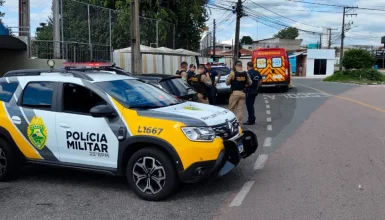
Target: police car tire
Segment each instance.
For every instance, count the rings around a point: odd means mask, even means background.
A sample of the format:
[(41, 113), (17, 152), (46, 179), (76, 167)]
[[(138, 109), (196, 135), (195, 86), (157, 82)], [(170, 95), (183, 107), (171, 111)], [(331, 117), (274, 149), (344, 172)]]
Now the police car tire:
[[(15, 179), (17, 176), (19, 171), (19, 167), (15, 152), (11, 149), (9, 144), (4, 140), (0, 138), (0, 161), (0, 166), (5, 165), (5, 170), (4, 168), (3, 171), (0, 170), (0, 181), (7, 181)], [(4, 156), (6, 160), (6, 164), (5, 164), (4, 163)], [(0, 167), (1, 170), (2, 167)]]
[[(157, 201), (162, 200), (169, 196), (177, 187), (179, 182), (178, 181), (176, 170), (172, 163), (172, 159), (167, 155), (163, 152), (155, 148), (149, 148), (145, 148), (138, 151), (132, 155), (128, 162), (126, 172), (126, 176), (130, 187), (136, 195), (145, 200), (152, 201)], [(133, 171), (135, 165), (139, 162), (143, 162), (144, 157), (148, 160), (152, 160), (151, 158), (155, 159), (157, 166), (161, 166), (163, 168), (161, 174), (164, 170), (165, 177), (164, 184), (161, 190), (153, 194), (149, 194), (144, 192), (138, 187), (134, 178)]]

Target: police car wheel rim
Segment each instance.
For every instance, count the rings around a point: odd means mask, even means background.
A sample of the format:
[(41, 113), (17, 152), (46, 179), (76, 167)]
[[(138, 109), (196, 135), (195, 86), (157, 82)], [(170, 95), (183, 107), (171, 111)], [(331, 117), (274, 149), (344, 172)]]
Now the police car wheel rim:
[(163, 188), (165, 184), (166, 180), (166, 173), (164, 168), (159, 161), (152, 157), (143, 157), (138, 159), (136, 163), (134, 164), (132, 172), (134, 181), (139, 190), (140, 190), (144, 193), (152, 195), (159, 193)]
[(7, 159), (5, 153), (1, 147), (0, 148), (0, 176), (4, 175), (5, 171), (6, 171), (7, 163)]

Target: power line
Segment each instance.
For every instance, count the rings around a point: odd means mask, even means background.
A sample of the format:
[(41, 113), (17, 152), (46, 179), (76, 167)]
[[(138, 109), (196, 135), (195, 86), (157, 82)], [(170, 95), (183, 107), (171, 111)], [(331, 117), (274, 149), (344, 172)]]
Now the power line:
[[(247, 8), (249, 13), (254, 16), (267, 22), (273, 23), (277, 25), (281, 26), (285, 28), (292, 27), (292, 25), (289, 25), (284, 23), (279, 20), (272, 18), (269, 17), (264, 15), (264, 14), (257, 12), (249, 8), (245, 7), (246, 8)], [(315, 31), (302, 29), (300, 28), (296, 28), (300, 31), (315, 34), (322, 34), (322, 33)]]
[[(330, 4), (322, 3), (310, 2), (306, 1), (294, 0), (286, 0), (288, 1), (302, 3), (309, 4), (320, 5), (334, 7), (346, 7), (348, 6), (340, 5)], [(385, 13), (385, 9), (373, 8), (360, 7), (356, 7), (356, 9), (366, 10), (379, 11), (384, 11)]]
[(251, 2), (260, 7), (270, 12), (279, 16), (287, 19), (294, 22), (304, 25), (317, 28), (325, 28), (323, 27), (312, 25), (306, 24), (295, 20), (285, 16), (279, 14), (259, 4), (253, 1), (251, 1)]

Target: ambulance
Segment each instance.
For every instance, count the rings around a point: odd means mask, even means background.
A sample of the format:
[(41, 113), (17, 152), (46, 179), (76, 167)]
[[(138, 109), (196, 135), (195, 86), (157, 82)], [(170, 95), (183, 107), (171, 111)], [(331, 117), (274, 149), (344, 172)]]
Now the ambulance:
[(290, 65), (287, 52), (284, 48), (260, 48), (255, 50), (254, 49), (252, 56), (252, 60), (254, 64), (254, 68), (261, 73), (263, 80), (262, 87), (274, 87), (283, 88), (286, 93), (290, 86), (290, 80), (291, 82), (290, 73)]

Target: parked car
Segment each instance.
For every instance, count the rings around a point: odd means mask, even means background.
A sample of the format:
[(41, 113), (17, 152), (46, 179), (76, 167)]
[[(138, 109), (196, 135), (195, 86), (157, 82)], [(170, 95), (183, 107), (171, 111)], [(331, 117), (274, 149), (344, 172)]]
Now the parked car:
[(161, 74), (131, 74), (131, 76), (158, 87), (162, 89), (167, 91), (177, 97), (184, 100), (191, 101), (197, 101), (198, 97), (197, 96), (197, 92), (191, 87), (182, 80), (180, 76), (169, 75)]
[(218, 96), (228, 98), (230, 95), (230, 86), (226, 85), (226, 80), (230, 73), (230, 68), (229, 68), (225, 66), (219, 65), (217, 66), (212, 66), (212, 69), (215, 69), (220, 76), (221, 74), (221, 77), (217, 84), (217, 90)]
[(106, 62), (88, 62), (86, 63), (65, 63), (64, 65), (66, 70), (75, 70), (83, 72), (98, 71), (106, 71), (115, 74), (132, 76), (145, 82), (158, 87), (183, 100), (190, 101), (197, 101), (197, 93), (188, 85), (184, 83), (180, 76), (169, 75), (165, 74), (133, 74), (128, 72), (123, 69), (118, 67), (113, 64)]

